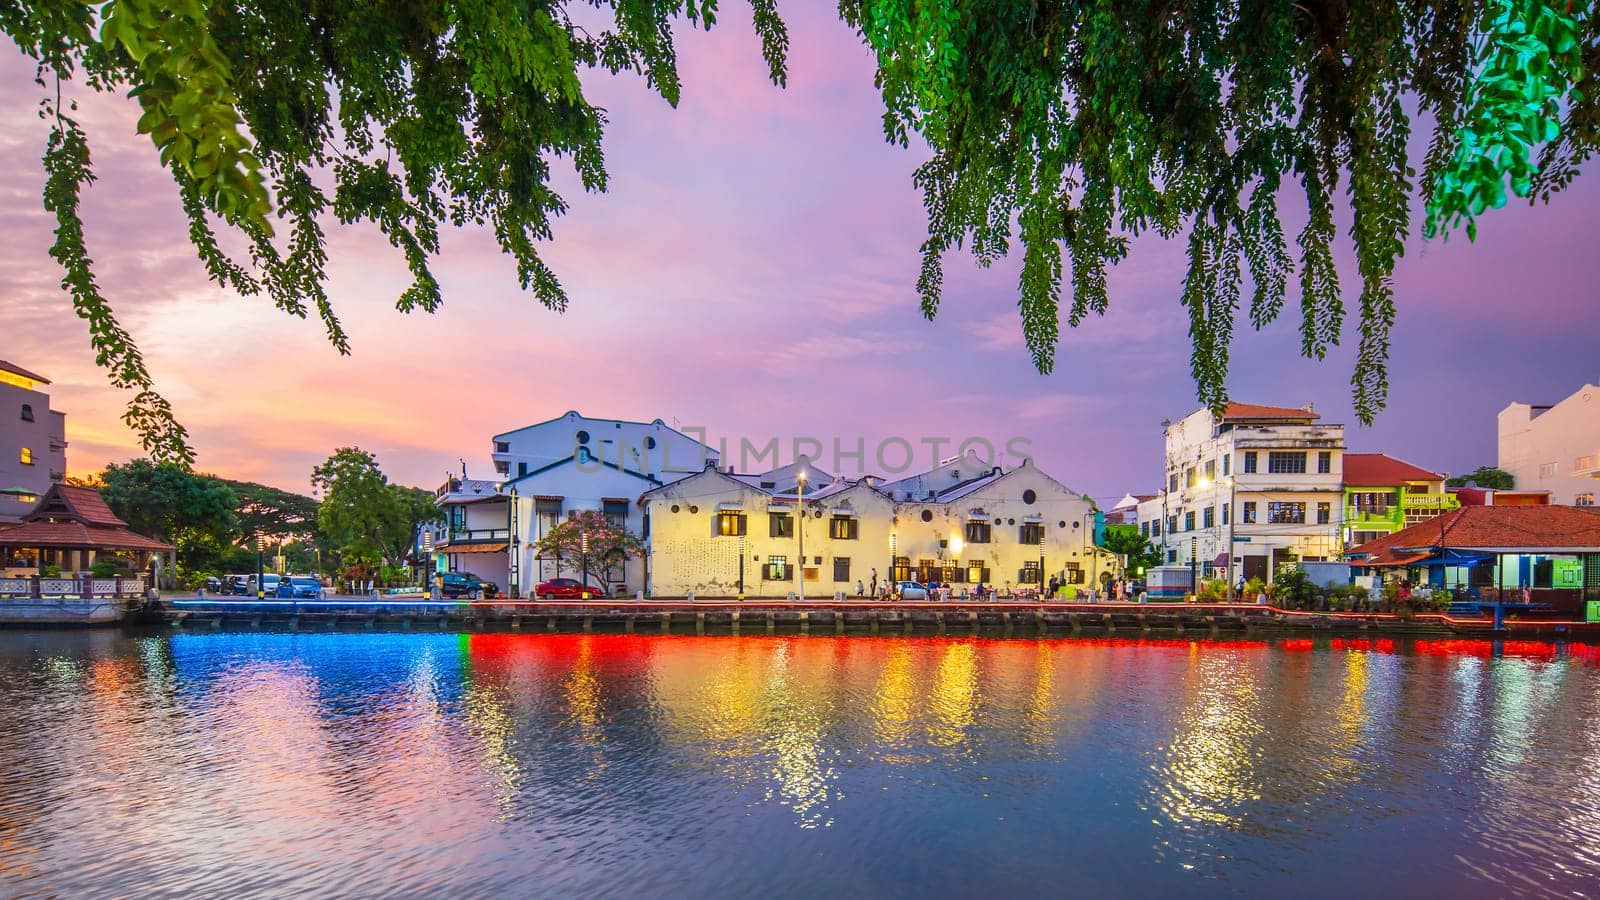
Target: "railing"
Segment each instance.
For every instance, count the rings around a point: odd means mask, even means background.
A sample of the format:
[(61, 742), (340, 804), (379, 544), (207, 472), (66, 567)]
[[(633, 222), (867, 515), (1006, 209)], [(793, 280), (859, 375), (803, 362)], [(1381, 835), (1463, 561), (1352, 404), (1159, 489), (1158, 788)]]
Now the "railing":
[(455, 529), (441, 539), (440, 547), (453, 543), (460, 543), (476, 541), (503, 540), (509, 540), (509, 528), (494, 528), (490, 529)]
[(39, 576), (0, 578), (0, 596), (39, 598), (47, 597), (116, 598), (137, 598), (145, 593), (145, 581), (141, 578), (43, 577)]

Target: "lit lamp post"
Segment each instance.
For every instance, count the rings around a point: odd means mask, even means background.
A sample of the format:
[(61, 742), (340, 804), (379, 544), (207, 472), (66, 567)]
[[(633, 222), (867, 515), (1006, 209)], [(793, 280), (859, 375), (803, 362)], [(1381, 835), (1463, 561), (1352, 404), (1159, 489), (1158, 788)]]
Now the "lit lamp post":
[(1042, 521), (1040, 527), (1039, 550), (1039, 567), (1040, 589), (1042, 599), (1054, 599), (1044, 597), (1043, 593), (1045, 589), (1046, 582), (1045, 571), (1045, 528), (1047, 527)]
[[(1232, 603), (1235, 599), (1234, 578), (1233, 574), (1235, 562), (1234, 557), (1234, 503), (1236, 480), (1231, 476), (1224, 479), (1229, 489), (1226, 510), (1227, 526), (1226, 549), (1227, 566), (1223, 576), (1226, 583), (1227, 601)], [(1196, 486), (1202, 491), (1209, 490), (1219, 484), (1203, 477)], [(1221, 529), (1221, 523), (1214, 520), (1215, 528)], [(1194, 569), (1193, 560), (1191, 560), (1191, 569)]]
[(255, 535), (255, 548), (257, 552), (257, 587), (256, 596), (258, 600), (263, 600), (265, 596), (264, 587), (264, 547), (261, 533), (258, 531)]
[(738, 600), (743, 601), (745, 592), (746, 541), (745, 535), (741, 534), (739, 537), (739, 564), (738, 587)]
[(1094, 541), (1094, 512), (1092, 508), (1084, 517), (1085, 527), (1084, 531), (1085, 545), (1085, 555), (1089, 557), (1091, 569), (1089, 585), (1091, 599), (1098, 595), (1098, 575), (1097, 571), (1098, 551)]
[(582, 585), (581, 594), (581, 599), (588, 599), (588, 577), (587, 568), (588, 536), (585, 531), (580, 538), (580, 580)]
[(799, 564), (797, 571), (798, 592), (797, 593), (799, 601), (804, 602), (804, 571), (805, 565), (804, 542), (804, 530), (805, 512), (803, 504), (804, 487), (807, 480), (807, 474), (802, 471), (797, 477), (797, 532)]
[(897, 535), (892, 532), (889, 539), (889, 547), (891, 554), (891, 560), (887, 572), (887, 576), (889, 584), (889, 593), (891, 594), (898, 588), (897, 569), (896, 563), (897, 559)]

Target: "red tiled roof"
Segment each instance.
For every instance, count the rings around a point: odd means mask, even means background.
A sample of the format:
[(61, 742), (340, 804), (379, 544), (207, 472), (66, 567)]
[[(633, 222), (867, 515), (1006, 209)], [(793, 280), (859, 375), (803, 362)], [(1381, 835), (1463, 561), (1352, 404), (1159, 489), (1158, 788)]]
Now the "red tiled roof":
[(1346, 555), (1362, 554), (1369, 558), (1360, 565), (1402, 565), (1407, 558), (1414, 562), (1417, 549), (1442, 546), (1455, 549), (1515, 552), (1600, 552), (1600, 510), (1563, 506), (1464, 506), (1434, 519), (1427, 520), (1351, 549)]
[(50, 380), (28, 370), (4, 360), (0, 360), (0, 371), (5, 371), (19, 376), (46, 384), (50, 384)]
[(59, 522), (33, 521), (0, 529), (0, 545), (16, 547), (105, 549), (124, 550), (145, 550), (155, 552), (168, 552), (175, 549), (172, 545), (137, 534), (124, 527), (96, 527), (77, 522)]
[(56, 517), (61, 514), (57, 511), (64, 507), (66, 513), (73, 519), (92, 526), (119, 528), (127, 524), (114, 514), (96, 489), (58, 484), (53, 485), (35, 509), (24, 517), (24, 521), (34, 521), (48, 517)]
[(1346, 452), (1343, 458), (1343, 481), (1346, 486), (1398, 486), (1410, 481), (1442, 481), (1445, 476), (1421, 468), (1383, 453), (1364, 453)]
[(1304, 408), (1284, 407), (1234, 402), (1228, 402), (1223, 420), (1246, 420), (1257, 419), (1264, 420), (1287, 419), (1316, 419), (1321, 417)]

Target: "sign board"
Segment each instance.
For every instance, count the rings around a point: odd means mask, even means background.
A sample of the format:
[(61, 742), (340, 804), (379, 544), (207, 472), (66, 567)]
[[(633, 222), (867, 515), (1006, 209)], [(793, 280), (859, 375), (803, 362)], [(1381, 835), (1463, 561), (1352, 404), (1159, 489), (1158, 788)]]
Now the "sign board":
[(1231, 539), (1234, 543), (1250, 543), (1253, 539), (1249, 536), (1237, 536)]
[(1593, 623), (1600, 623), (1600, 600), (1591, 600), (1587, 602), (1587, 612), (1586, 621)]

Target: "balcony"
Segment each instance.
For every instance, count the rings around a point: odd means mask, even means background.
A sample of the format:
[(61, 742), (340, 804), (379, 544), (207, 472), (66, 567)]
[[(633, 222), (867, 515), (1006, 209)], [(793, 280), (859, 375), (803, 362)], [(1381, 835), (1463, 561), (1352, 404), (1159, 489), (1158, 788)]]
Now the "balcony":
[(1460, 504), (1455, 495), (1448, 493), (1430, 493), (1424, 494), (1406, 493), (1401, 495), (1401, 506), (1407, 514), (1426, 513), (1442, 513), (1451, 511), (1458, 508)]
[(1574, 462), (1573, 474), (1580, 477), (1587, 477), (1600, 479), (1600, 453), (1576, 458)]
[(1400, 506), (1374, 507), (1359, 507), (1347, 505), (1344, 513), (1345, 519), (1344, 524), (1356, 530), (1399, 530), (1404, 524), (1405, 518), (1404, 509)]
[(480, 529), (454, 528), (440, 538), (436, 544), (437, 548), (443, 549), (452, 545), (496, 541), (508, 541), (510, 536), (509, 528), (494, 528)]

